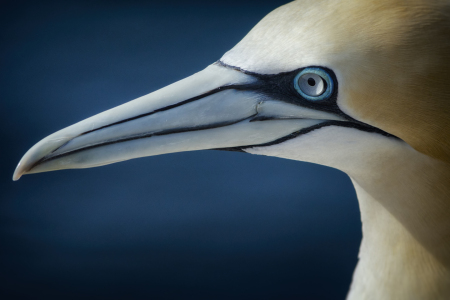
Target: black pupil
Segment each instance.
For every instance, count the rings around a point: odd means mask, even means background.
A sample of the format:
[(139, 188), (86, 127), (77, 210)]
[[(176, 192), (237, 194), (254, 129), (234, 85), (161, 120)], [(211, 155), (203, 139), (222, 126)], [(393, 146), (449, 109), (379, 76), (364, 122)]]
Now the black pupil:
[(315, 86), (316, 83), (314, 79), (313, 78), (309, 78), (308, 80), (308, 84), (311, 86)]

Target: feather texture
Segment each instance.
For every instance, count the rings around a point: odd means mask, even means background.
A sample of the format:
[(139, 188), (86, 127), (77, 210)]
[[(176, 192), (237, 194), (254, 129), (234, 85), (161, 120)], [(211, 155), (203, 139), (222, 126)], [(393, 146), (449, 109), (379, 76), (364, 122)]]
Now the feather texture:
[(277, 73), (311, 65), (321, 65), (334, 70), (340, 83), (339, 107), (347, 113), (357, 119), (384, 130), (401, 138), (417, 150), (427, 155), (450, 163), (450, 1), (407, 0), (375, 0), (369, 1), (349, 0), (343, 1), (321, 0), (303, 0), (292, 2), (274, 11), (265, 18), (238, 44), (221, 59), (226, 63), (259, 73)]

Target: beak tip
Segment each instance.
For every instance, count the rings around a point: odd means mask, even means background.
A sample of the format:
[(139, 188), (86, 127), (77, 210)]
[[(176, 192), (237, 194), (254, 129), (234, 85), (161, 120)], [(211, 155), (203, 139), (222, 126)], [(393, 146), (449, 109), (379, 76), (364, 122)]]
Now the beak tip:
[(48, 143), (45, 138), (36, 144), (26, 152), (20, 160), (14, 172), (12, 179), (14, 181), (18, 181), (24, 174), (28, 174), (34, 167), (35, 163), (51, 150), (53, 145)]
[(23, 166), (20, 161), (16, 168), (13, 175), (12, 180), (14, 181), (18, 181), (25, 172), (23, 169)]
[(25, 157), (19, 161), (19, 162), (14, 172), (12, 179), (13, 181), (17, 181), (24, 175), (28, 173), (30, 166), (24, 159)]

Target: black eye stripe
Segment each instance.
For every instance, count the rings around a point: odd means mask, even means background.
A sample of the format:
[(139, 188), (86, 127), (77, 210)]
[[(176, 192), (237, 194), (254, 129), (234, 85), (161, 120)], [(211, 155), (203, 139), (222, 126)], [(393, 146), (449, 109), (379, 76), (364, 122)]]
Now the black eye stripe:
[[(350, 121), (358, 122), (340, 110), (337, 104), (338, 86), (338, 81), (333, 71), (325, 67), (317, 66), (311, 66), (307, 68), (302, 68), (287, 72), (283, 72), (278, 74), (260, 74), (243, 70), (239, 68), (227, 65), (219, 60), (216, 64), (225, 67), (234, 69), (245, 74), (250, 75), (258, 79), (255, 83), (247, 85), (244, 89), (253, 91), (266, 96), (270, 98), (296, 105), (309, 108), (316, 110), (328, 112), (338, 115)], [(299, 94), (294, 85), (294, 80), (297, 75), (308, 68), (312, 68), (324, 70), (330, 77), (334, 85), (329, 96), (325, 99), (318, 101), (311, 101)]]
[[(215, 64), (228, 68), (250, 75), (258, 79), (256, 83), (251, 84), (239, 87), (240, 90), (250, 90), (272, 99), (316, 110), (328, 112), (343, 117), (346, 121), (329, 121), (298, 131), (269, 143), (258, 145), (251, 145), (229, 148), (217, 149), (215, 150), (242, 151), (247, 148), (270, 146), (281, 143), (288, 140), (318, 129), (329, 126), (336, 126), (352, 128), (364, 131), (376, 133), (391, 138), (398, 138), (382, 130), (355, 119), (346, 114), (338, 107), (337, 102), (339, 84), (335, 74), (332, 70), (321, 66), (313, 66), (298, 69), (288, 72), (284, 72), (277, 74), (259, 74), (228, 65), (220, 61)], [(295, 84), (294, 80), (297, 75), (307, 68), (317, 68), (322, 70), (328, 74), (333, 85), (329, 96), (322, 100), (318, 101), (310, 101), (301, 96), (295, 88)], [(256, 119), (253, 121), (264, 121), (264, 119)]]

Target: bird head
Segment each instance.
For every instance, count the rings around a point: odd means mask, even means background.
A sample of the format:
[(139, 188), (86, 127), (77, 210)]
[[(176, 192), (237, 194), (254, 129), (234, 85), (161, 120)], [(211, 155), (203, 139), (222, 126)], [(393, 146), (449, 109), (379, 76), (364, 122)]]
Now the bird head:
[(66, 169), (94, 167), (135, 158), (168, 153), (206, 149), (232, 150), (305, 160), (343, 169), (343, 162), (349, 162), (356, 156), (364, 156), (378, 145), (405, 143), (416, 150), (434, 158), (450, 162), (450, 119), (450, 93), (447, 85), (450, 75), (450, 1), (398, 0), (360, 1), (300, 0), (292, 2), (273, 11), (254, 27), (247, 36), (219, 60), (202, 71), (162, 89), (89, 118), (59, 131), (41, 140), (25, 154), (16, 169), (13, 179), (17, 180), (24, 174)]

